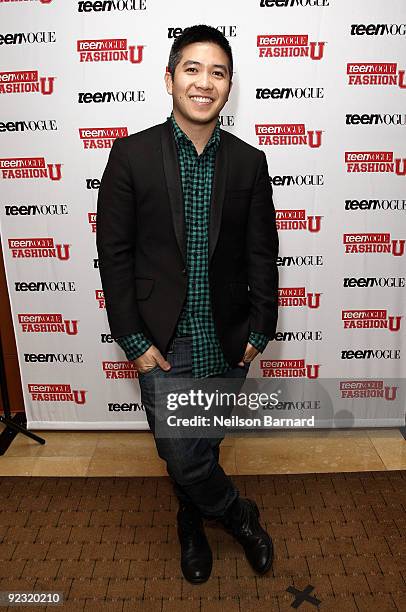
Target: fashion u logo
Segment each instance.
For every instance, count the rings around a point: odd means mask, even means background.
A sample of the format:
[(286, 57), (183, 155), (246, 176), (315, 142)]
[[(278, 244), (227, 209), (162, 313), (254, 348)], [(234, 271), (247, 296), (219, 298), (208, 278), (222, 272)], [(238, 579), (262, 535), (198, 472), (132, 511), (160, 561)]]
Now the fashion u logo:
[(78, 331), (78, 324), (77, 326), (78, 321), (76, 320), (64, 320), (66, 333), (69, 335), (77, 335)]
[(307, 217), (308, 221), (308, 230), (311, 232), (318, 232), (320, 231), (321, 223), (321, 216), (309, 216)]
[(85, 402), (85, 395), (86, 391), (84, 390), (79, 390), (81, 391), (75, 390), (73, 390), (73, 394), (74, 400), (76, 404), (84, 404)]
[(397, 393), (397, 387), (395, 386), (390, 387), (386, 386), (385, 385), (385, 389), (384, 396), (386, 400), (393, 401), (396, 399)]
[[(399, 176), (405, 176), (406, 174), (406, 160), (405, 158), (401, 159), (396, 157), (395, 162), (395, 173)], [(401, 164), (402, 162), (402, 166), (401, 168)]]
[(319, 364), (310, 364), (306, 365), (307, 378), (311, 379), (315, 379), (318, 378), (319, 372)]
[[(321, 60), (324, 54), (324, 50), (325, 42), (317, 42), (319, 43), (314, 42), (310, 42), (309, 47), (310, 45), (310, 58), (314, 60)], [(318, 45), (318, 53), (316, 56), (316, 45)]]
[[(58, 259), (61, 260), (65, 260), (69, 259), (69, 245), (67, 244), (62, 245), (60, 244), (56, 244), (55, 246)], [(63, 251), (62, 249), (63, 246)]]
[(399, 331), (400, 328), (401, 316), (389, 316), (388, 319), (388, 329), (391, 331)]
[(58, 164), (47, 164), (49, 178), (54, 181), (57, 181), (61, 179), (61, 165), (60, 163)]
[(320, 304), (320, 297), (321, 293), (308, 293), (307, 296), (307, 304), (309, 308), (318, 308)]
[[(55, 77), (42, 77), (39, 79), (40, 83), (40, 90), (43, 95), (49, 95), (53, 93), (54, 87), (54, 83)], [(46, 86), (47, 80), (48, 82), (48, 89)]]
[(133, 45), (129, 46), (129, 61), (134, 64), (141, 63), (143, 58), (143, 51), (144, 45), (139, 45), (137, 46), (137, 50), (138, 54), (136, 59), (135, 56), (135, 47), (136, 46)]
[(395, 256), (402, 256), (404, 253), (405, 240), (404, 239), (402, 240), (393, 240), (391, 241), (392, 245), (392, 254)]
[[(314, 132), (313, 130), (307, 132), (308, 136), (308, 145), (312, 148), (319, 148), (321, 145), (322, 136), (322, 131), (320, 130)], [(314, 135), (315, 133), (317, 137), (315, 141), (314, 136)]]

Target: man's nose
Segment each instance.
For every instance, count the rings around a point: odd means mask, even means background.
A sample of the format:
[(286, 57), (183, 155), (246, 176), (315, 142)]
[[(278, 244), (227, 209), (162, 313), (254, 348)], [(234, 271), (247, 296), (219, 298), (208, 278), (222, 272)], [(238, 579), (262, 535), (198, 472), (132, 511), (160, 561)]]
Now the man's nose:
[(210, 89), (213, 87), (210, 73), (205, 71), (201, 71), (198, 75), (198, 78), (197, 78), (195, 83), (197, 87), (204, 89)]

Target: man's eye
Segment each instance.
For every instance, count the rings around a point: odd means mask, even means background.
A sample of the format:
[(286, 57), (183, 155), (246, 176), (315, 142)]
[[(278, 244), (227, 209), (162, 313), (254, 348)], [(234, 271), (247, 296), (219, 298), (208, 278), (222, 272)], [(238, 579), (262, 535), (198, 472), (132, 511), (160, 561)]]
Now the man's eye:
[(217, 76), (224, 77), (224, 74), (222, 72), (216, 71), (212, 74), (215, 74)]
[(196, 68), (194, 67), (190, 67), (186, 69), (187, 73), (189, 71), (196, 71)]

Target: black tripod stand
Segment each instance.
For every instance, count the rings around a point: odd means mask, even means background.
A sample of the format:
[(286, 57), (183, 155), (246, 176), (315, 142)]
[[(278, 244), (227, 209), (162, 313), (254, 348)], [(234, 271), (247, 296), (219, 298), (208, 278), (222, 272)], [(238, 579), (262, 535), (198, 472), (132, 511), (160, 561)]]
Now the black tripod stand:
[(0, 414), (0, 422), (4, 423), (5, 427), (0, 436), (0, 455), (4, 455), (15, 437), (18, 433), (23, 434), (42, 444), (45, 444), (45, 440), (26, 429), (26, 414), (22, 411), (16, 413), (12, 418), (10, 406), (4, 361), (3, 350), (0, 332), (0, 383), (2, 400), (4, 411), (4, 416)]

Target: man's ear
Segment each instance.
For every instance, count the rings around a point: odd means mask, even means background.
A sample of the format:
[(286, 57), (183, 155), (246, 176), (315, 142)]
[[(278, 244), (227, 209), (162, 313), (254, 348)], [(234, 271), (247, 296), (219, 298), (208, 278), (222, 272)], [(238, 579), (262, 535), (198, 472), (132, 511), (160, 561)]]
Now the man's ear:
[(165, 83), (168, 94), (172, 95), (172, 78), (168, 68), (167, 66), (166, 71), (164, 76), (165, 82)]

